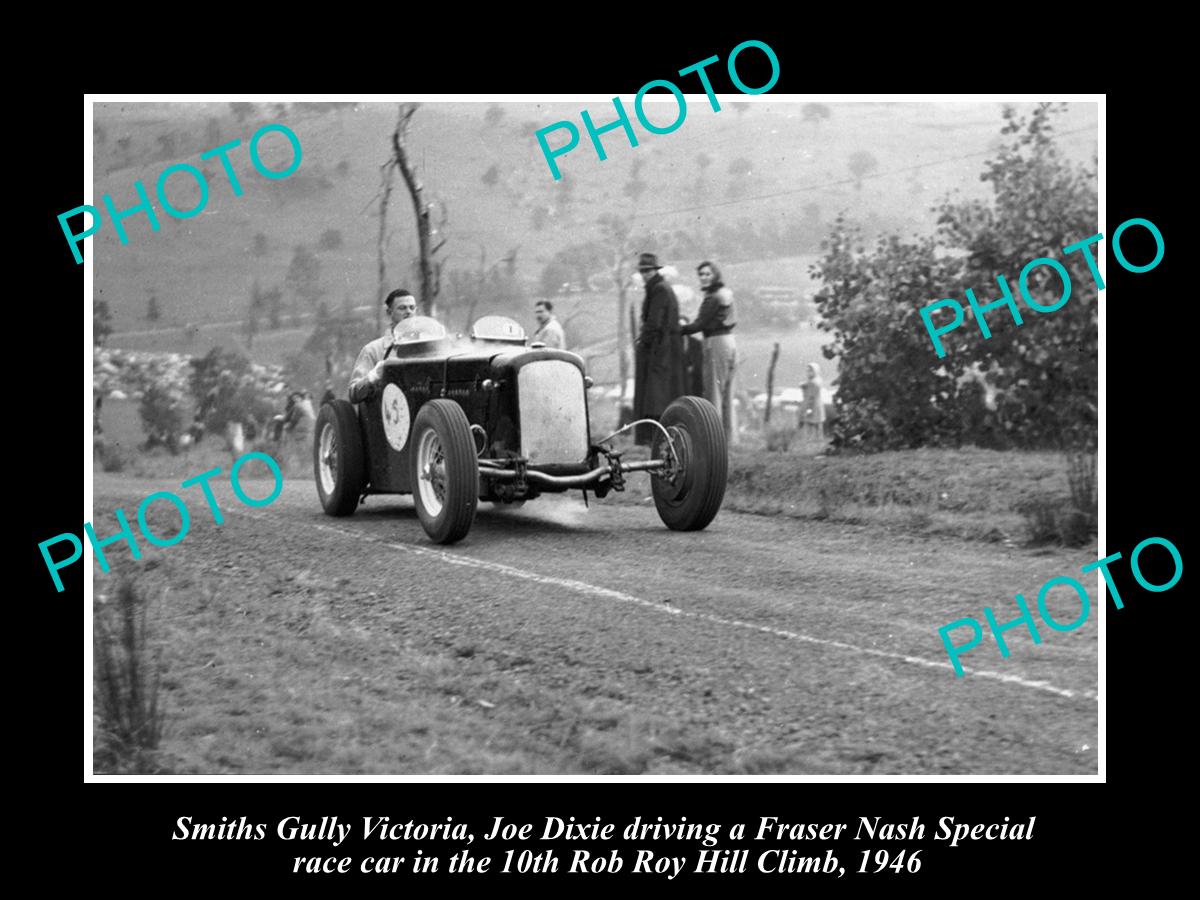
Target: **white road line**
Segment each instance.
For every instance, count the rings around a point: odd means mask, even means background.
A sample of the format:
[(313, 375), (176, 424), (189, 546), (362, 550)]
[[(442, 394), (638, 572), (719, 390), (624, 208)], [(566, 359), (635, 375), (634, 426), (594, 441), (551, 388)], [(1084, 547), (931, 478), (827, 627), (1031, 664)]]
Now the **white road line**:
[[(544, 575), (500, 563), (477, 559), (449, 551), (416, 544), (381, 539), (362, 531), (327, 524), (305, 523), (309, 527), (403, 551), (407, 554), (434, 558), (453, 565), (484, 570), (536, 583), (554, 586), (594, 596), (636, 605), (661, 613), (709, 622), (725, 627), (746, 629), (800, 642), (829, 647), (930, 668), (955, 670), (951, 663), (877, 649), (861, 647), (840, 641), (818, 637), (701, 612), (684, 610), (655, 601), (650, 601), (619, 591), (576, 580)], [(1013, 675), (963, 666), (964, 672), (976, 678), (993, 680), (1050, 693), (1069, 699), (1081, 698), (1094, 701), (1098, 699), (1096, 691), (1066, 689), (1053, 686), (1045, 681), (1032, 681)], [(294, 527), (297, 523), (273, 516), (241, 510), (241, 515)]]

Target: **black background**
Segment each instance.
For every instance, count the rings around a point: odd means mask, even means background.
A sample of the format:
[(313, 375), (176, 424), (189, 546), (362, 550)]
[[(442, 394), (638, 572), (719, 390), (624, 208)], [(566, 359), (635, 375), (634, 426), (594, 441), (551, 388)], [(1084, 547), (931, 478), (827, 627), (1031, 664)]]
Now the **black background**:
[[(473, 854), (489, 852), (478, 836), (496, 816), (541, 827), (545, 816), (631, 821), (746, 822), (752, 835), (760, 816), (777, 816), (784, 822), (856, 822), (859, 815), (904, 822), (919, 814), (930, 832), (942, 815), (970, 823), (1037, 818), (1034, 841), (970, 843), (951, 850), (942, 842), (899, 843), (888, 849), (924, 848), (919, 874), (846, 875), (837, 886), (892, 885), (897, 879), (987, 893), (1058, 882), (1065, 888), (1133, 879), (1149, 883), (1184, 860), (1172, 858), (1180, 777), (1190, 768), (1192, 613), (1185, 602), (1186, 577), (1169, 593), (1147, 594), (1134, 583), (1124, 562), (1114, 567), (1126, 608), (1102, 607), (1107, 623), (1107, 784), (986, 783), (952, 780), (911, 783), (622, 783), (254, 783), (231, 777), (214, 784), (82, 784), (79, 711), (83, 565), (62, 572), (67, 591), (55, 593), (35, 544), (80, 525), (82, 424), (73, 418), (85, 397), (82, 324), (83, 266), (76, 266), (55, 217), (81, 203), (80, 150), (83, 94), (66, 90), (39, 100), (30, 120), (39, 138), (27, 148), (29, 176), (14, 179), (23, 195), (8, 271), (20, 273), (10, 329), (9, 477), (19, 490), (15, 511), (32, 526), (18, 529), (31, 591), (14, 595), (15, 635), (29, 662), (9, 667), (15, 683), (8, 745), (24, 750), (13, 774), (30, 772), (47, 792), (21, 815), (28, 845), (109, 884), (161, 890), (271, 887), (334, 890), (349, 883), (390, 891), (419, 889), (422, 880), (465, 886), (435, 875), (290, 875), (293, 856), (413, 855), (413, 844), (352, 839), (345, 845), (285, 843), (274, 838), (275, 822), (294, 814), (311, 823), (335, 814), (360, 834), (363, 815), (388, 816), (395, 822), (466, 822), (477, 835)], [(1107, 289), (1099, 295), (1107, 314), (1107, 548), (1125, 554), (1149, 535), (1168, 537), (1188, 560), (1184, 539), (1192, 379), (1183, 376), (1192, 293), (1179, 290), (1189, 261), (1186, 224), (1169, 201), (1192, 188), (1181, 150), (1166, 140), (1177, 112), (1126, 78), (1123, 91), (1108, 94), (1106, 239), (1118, 223), (1135, 216), (1156, 222), (1168, 245), (1163, 264), (1145, 275), (1125, 272), (1109, 255)], [(758, 28), (711, 28), (706, 38), (649, 35), (630, 21), (627, 30), (582, 46), (574, 33), (568, 53), (502, 39), (477, 48), (403, 40), (363, 70), (351, 66), (338, 86), (279, 77), (169, 88), (173, 90), (381, 91), (600, 92), (629, 99), (641, 85), (717, 53), (723, 62), (709, 70), (716, 92), (731, 92), (722, 64), (731, 47), (750, 37), (767, 41), (777, 53), (783, 74), (772, 92), (947, 90), (944, 80), (898, 84), (883, 75), (849, 84), (797, 34)], [(767, 844), (748, 841), (751, 871), (741, 876), (691, 876), (670, 883), (652, 874), (597, 876), (455, 876), (482, 882), (554, 889), (755, 885), (802, 891), (824, 876), (754, 875), (754, 860)], [(219, 823), (222, 816), (267, 823), (267, 841), (171, 841), (178, 816)], [(694, 858), (697, 846), (618, 841), (579, 847), (605, 854), (615, 846), (631, 861), (631, 845)], [(800, 842), (796, 849), (832, 847), (848, 871), (856, 869), (863, 843)], [(739, 57), (739, 71), (748, 85), (765, 83), (767, 71), (754, 72), (755, 50)], [(953, 85), (958, 90), (1045, 91), (1045, 85)], [(159, 85), (91, 81), (95, 91), (137, 90)], [(1166, 552), (1153, 547), (1143, 568), (1153, 581), (1167, 578), (1152, 562)], [(1123, 244), (1130, 259), (1149, 259), (1131, 231)], [(1098, 77), (1056, 90), (1101, 91), (1104, 78)], [(574, 846), (559, 843), (561, 874)], [(425, 852), (448, 856), (455, 848), (429, 846)], [(667, 139), (686, 140), (686, 125)], [(26, 343), (35, 355), (20, 363)]]

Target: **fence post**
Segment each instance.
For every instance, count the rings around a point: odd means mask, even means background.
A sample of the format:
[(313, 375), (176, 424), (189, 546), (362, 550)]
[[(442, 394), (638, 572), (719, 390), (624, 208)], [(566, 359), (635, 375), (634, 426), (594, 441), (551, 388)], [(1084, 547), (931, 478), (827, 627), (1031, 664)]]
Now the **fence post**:
[(764, 415), (764, 429), (769, 425), (772, 405), (775, 367), (780, 353), (780, 346), (778, 342), (775, 342), (767, 373), (766, 404)]

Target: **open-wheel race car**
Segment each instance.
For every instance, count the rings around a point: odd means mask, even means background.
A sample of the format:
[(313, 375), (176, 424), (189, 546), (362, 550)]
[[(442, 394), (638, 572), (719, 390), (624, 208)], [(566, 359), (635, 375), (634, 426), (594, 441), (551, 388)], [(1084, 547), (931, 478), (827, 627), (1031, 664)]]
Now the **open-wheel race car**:
[(398, 323), (384, 360), (382, 380), (368, 399), (356, 404), (340, 398), (321, 405), (314, 434), (314, 475), (323, 511), (332, 516), (349, 516), (369, 494), (412, 494), (420, 522), (434, 543), (452, 543), (465, 537), (472, 524), (479, 500), (514, 505), (546, 493), (580, 489), (599, 497), (624, 489), (627, 472), (648, 471), (658, 515), (670, 529), (703, 530), (717, 514), (724, 496), (728, 462), (724, 431), (717, 410), (703, 398), (685, 396), (674, 401), (658, 421), (644, 420), (655, 433), (647, 459), (627, 461), (609, 442), (638, 423), (631, 423), (598, 442), (592, 442), (587, 396), (588, 379), (580, 355), (527, 342), (523, 329), (511, 319), (490, 315), (475, 322), (468, 337), (451, 337), (435, 319), (417, 316)]

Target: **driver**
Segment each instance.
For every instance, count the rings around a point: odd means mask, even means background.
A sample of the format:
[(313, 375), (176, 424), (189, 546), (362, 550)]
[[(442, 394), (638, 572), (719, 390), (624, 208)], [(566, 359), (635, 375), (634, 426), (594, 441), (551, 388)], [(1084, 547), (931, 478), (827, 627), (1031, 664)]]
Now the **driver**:
[(388, 349), (396, 342), (393, 333), (395, 326), (404, 320), (414, 316), (416, 312), (416, 298), (407, 290), (403, 288), (391, 291), (385, 301), (391, 323), (383, 336), (366, 344), (359, 353), (349, 383), (349, 400), (354, 403), (366, 400), (376, 389), (382, 378), (383, 362)]

